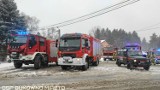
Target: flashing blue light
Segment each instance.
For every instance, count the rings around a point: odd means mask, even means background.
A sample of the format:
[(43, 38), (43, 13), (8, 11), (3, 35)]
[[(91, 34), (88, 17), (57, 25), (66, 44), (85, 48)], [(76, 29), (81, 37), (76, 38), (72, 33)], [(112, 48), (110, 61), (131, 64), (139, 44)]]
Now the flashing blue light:
[(156, 50), (160, 52), (160, 48), (158, 49)]
[(140, 49), (136, 48), (134, 49), (137, 51)]
[(132, 44), (128, 43), (127, 42), (126, 46), (130, 46)]
[(139, 44), (137, 43), (127, 43), (126, 46), (133, 46), (131, 45), (139, 46)]
[(18, 35), (28, 35), (30, 33), (23, 31), (18, 31), (18, 33), (17, 31)]
[(135, 43), (133, 44), (138, 46), (140, 44), (137, 43)]

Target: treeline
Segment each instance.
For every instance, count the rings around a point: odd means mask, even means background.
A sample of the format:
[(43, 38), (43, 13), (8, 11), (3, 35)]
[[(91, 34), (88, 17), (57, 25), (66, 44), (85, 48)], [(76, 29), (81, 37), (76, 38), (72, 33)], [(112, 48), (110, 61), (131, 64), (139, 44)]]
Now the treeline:
[(114, 47), (121, 48), (125, 46), (127, 44), (139, 44), (141, 45), (143, 50), (147, 50), (146, 51), (151, 49), (160, 47), (160, 36), (158, 37), (155, 33), (150, 37), (150, 41), (148, 43), (144, 37), (141, 41), (141, 38), (139, 37), (137, 32), (136, 31), (130, 32), (126, 32), (125, 30), (121, 29), (115, 29), (111, 30), (108, 28), (104, 29), (106, 28), (93, 28), (95, 29), (91, 30), (90, 34), (97, 38), (101, 40), (104, 40)]
[(21, 29), (22, 30), (26, 28), (24, 17), (22, 17), (17, 9), (16, 2), (15, 4), (13, 0), (0, 0), (0, 39), (1, 45), (4, 41), (5, 40), (6, 40), (10, 32), (13, 30)]
[(149, 40), (150, 44), (149, 42), (150, 47), (157, 49), (160, 48), (160, 36), (159, 36), (155, 33), (154, 32), (150, 38), (150, 42)]
[(20, 13), (15, 2), (13, 1), (15, 0), (0, 0), (0, 56), (4, 56), (2, 55), (7, 52), (7, 45), (8, 41), (6, 40), (13, 38), (10, 35), (12, 31), (21, 30), (25, 31), (29, 31), (30, 32), (38, 29), (38, 22), (40, 22), (36, 19), (38, 18), (28, 16), (28, 15), (23, 14), (25, 13)]
[(0, 0), (0, 44), (3, 45), (1, 44), (6, 44), (8, 38), (10, 38), (10, 36), (9, 36), (12, 30), (13, 31), (20, 30), (27, 31), (32, 32), (30, 31), (38, 30), (38, 26), (39, 20), (36, 19), (38, 18), (28, 16), (28, 15), (23, 14), (25, 13), (20, 13), (15, 2), (13, 1), (15, 0)]

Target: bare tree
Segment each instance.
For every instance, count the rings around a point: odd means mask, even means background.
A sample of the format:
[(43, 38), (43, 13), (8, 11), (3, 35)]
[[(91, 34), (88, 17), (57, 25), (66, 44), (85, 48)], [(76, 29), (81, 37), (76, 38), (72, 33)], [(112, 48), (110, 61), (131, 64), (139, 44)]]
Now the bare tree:
[(27, 31), (30, 33), (37, 33), (39, 28), (39, 20), (35, 17), (31, 17), (23, 13), (21, 13), (21, 16), (24, 16), (27, 28)]

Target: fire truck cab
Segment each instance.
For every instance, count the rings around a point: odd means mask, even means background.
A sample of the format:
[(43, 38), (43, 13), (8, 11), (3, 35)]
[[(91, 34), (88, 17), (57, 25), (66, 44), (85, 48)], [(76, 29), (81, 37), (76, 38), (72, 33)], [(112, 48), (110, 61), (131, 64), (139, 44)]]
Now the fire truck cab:
[(106, 62), (107, 58), (109, 60), (114, 60), (115, 58), (116, 53), (117, 49), (118, 48), (108, 47), (106, 48), (104, 48), (103, 51), (103, 57)]
[(9, 43), (8, 50), (9, 56), (12, 62), (13, 60), (15, 68), (19, 68), (22, 67), (23, 64), (27, 65), (32, 64), (34, 64), (34, 68), (37, 69), (38, 69), (42, 66), (48, 66), (48, 63), (51, 62), (57, 62), (57, 54), (58, 50), (56, 46), (56, 42), (51, 40), (46, 40), (46, 38), (37, 35), (31, 34), (18, 33), (18, 34), (11, 35), (14, 37), (12, 41)]
[(60, 39), (59, 54), (58, 52), (59, 57), (58, 61), (58, 65), (60, 65), (63, 70), (65, 70), (70, 67), (74, 66), (75, 67), (79, 67), (83, 70), (87, 70), (89, 68), (89, 64), (91, 64), (97, 66), (99, 64), (99, 60), (101, 57), (102, 53), (101, 49), (101, 45), (100, 40), (96, 39), (91, 36), (85, 34), (77, 33), (73, 33), (69, 34), (64, 34)]

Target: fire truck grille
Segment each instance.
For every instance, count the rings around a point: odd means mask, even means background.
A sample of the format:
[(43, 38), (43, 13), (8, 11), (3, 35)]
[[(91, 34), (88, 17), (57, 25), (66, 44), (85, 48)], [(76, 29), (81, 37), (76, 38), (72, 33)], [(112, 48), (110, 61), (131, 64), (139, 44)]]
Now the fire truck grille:
[(19, 57), (19, 54), (18, 53), (16, 54), (11, 54), (11, 58), (16, 59), (20, 58)]
[(67, 56), (69, 56), (73, 58), (76, 58), (76, 54), (62, 54), (62, 57)]

